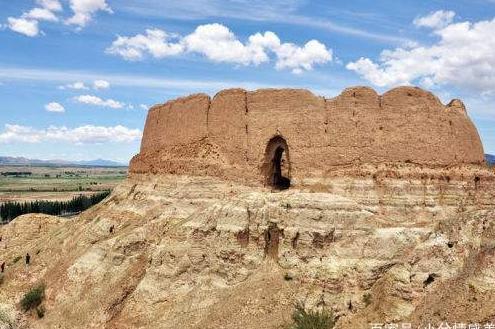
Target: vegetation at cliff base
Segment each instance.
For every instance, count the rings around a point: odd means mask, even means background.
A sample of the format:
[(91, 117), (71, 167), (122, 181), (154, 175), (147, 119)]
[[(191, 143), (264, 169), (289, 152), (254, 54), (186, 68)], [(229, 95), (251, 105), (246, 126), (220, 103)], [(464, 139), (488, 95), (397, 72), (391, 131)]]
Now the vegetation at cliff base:
[(68, 201), (36, 201), (16, 202), (12, 201), (6, 202), (0, 205), (0, 219), (4, 222), (9, 222), (18, 216), (30, 213), (40, 213), (52, 215), (64, 215), (78, 213), (87, 209), (105, 199), (110, 193), (110, 191), (103, 192), (91, 195), (81, 195), (73, 197), (73, 199)]
[(332, 312), (324, 311), (312, 311), (314, 310), (307, 311), (301, 303), (297, 303), (292, 317), (293, 321), (293, 325), (288, 328), (291, 329), (332, 329), (335, 324), (335, 320)]

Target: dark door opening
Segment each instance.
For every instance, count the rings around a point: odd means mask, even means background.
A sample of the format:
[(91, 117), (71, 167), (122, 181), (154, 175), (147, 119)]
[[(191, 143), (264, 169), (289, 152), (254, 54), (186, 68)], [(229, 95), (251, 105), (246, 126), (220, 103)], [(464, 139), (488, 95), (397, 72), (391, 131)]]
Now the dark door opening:
[(284, 138), (277, 136), (270, 140), (267, 146), (265, 154), (264, 171), (266, 183), (274, 188), (282, 190), (290, 187), (291, 180), (290, 179), (290, 166), (288, 146)]

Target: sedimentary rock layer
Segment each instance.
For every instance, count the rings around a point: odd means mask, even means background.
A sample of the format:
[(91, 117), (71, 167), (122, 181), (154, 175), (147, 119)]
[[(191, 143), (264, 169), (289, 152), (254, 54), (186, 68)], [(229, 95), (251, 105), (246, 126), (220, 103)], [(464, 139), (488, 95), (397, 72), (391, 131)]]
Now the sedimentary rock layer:
[(261, 183), (264, 179), (261, 168), (267, 161), (265, 152), (271, 139), (278, 136), (286, 141), (290, 156), (287, 160), (291, 178), (296, 181), (309, 176), (319, 176), (337, 166), (385, 163), (411, 163), (436, 167), (466, 164), (481, 164), (483, 160), (483, 149), (477, 130), (469, 118), (461, 101), (455, 100), (445, 106), (432, 94), (419, 88), (399, 87), (379, 96), (374, 90), (364, 87), (348, 88), (337, 97), (330, 99), (318, 97), (306, 90), (284, 89), (266, 89), (250, 92), (240, 89), (233, 89), (221, 91), (211, 99), (206, 94), (199, 94), (171, 101), (151, 108), (147, 119), (140, 153), (131, 162), (131, 173), (163, 173), (219, 176), (234, 180), (244, 180)]

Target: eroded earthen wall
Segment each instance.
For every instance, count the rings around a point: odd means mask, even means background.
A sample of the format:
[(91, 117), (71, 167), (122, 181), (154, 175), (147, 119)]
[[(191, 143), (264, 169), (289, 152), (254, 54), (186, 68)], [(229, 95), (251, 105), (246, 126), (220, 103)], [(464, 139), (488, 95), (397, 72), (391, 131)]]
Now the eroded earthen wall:
[(381, 96), (369, 87), (348, 88), (332, 100), (318, 97), (306, 90), (286, 89), (264, 89), (250, 92), (240, 89), (223, 90), (211, 99), (206, 94), (198, 94), (154, 106), (148, 113), (140, 154), (131, 161), (131, 172), (174, 173), (186, 173), (194, 175), (217, 175), (263, 181), (260, 170), (263, 164), (266, 146), (269, 140), (275, 136), (283, 136), (289, 147), (292, 178), (322, 174), (336, 166), (369, 163), (410, 163), (432, 166), (445, 166), (465, 164), (481, 164), (483, 160), (483, 148), (476, 129), (467, 115), (463, 103), (456, 100), (445, 106), (432, 94), (418, 88), (402, 87), (391, 90)]
[(219, 151), (224, 154), (229, 164), (235, 164), (246, 163), (248, 155), (248, 135), (247, 131), (248, 119), (248, 115), (246, 102), (247, 92), (241, 89), (233, 89), (220, 92), (212, 99), (208, 117), (208, 134), (209, 138), (213, 144), (218, 145)]
[(207, 125), (207, 119), (210, 103), (210, 99), (208, 95), (204, 94), (197, 94), (167, 102), (166, 104), (152, 107), (149, 112), (146, 122), (141, 147), (141, 152), (144, 153), (173, 146), (183, 145), (199, 141), (205, 138), (208, 132)]

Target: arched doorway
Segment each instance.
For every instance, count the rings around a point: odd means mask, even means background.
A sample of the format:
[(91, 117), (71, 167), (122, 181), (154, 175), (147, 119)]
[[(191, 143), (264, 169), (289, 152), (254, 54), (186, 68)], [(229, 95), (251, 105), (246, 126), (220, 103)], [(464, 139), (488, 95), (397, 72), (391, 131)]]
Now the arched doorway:
[(290, 161), (288, 144), (284, 138), (280, 136), (274, 137), (268, 142), (265, 153), (265, 157), (263, 167), (263, 173), (265, 177), (265, 184), (269, 185), (277, 189), (286, 189), (290, 187)]

